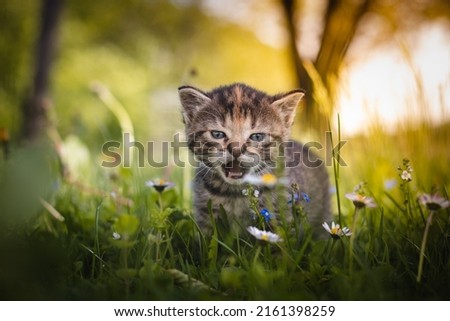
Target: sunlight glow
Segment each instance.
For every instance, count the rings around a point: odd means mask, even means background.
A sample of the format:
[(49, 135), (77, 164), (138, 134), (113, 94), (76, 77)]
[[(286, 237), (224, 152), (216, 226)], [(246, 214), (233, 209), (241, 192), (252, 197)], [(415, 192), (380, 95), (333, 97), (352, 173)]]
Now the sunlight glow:
[(366, 57), (354, 62), (344, 71), (339, 94), (337, 110), (341, 117), (341, 127), (346, 134), (353, 134), (359, 132), (364, 132), (373, 124), (381, 125), (384, 130), (393, 131), (404, 123), (415, 124), (425, 120), (435, 124), (448, 120), (450, 116), (450, 40), (448, 32), (448, 26), (436, 23), (419, 29), (411, 39), (407, 39), (403, 45), (385, 47), (371, 52)]

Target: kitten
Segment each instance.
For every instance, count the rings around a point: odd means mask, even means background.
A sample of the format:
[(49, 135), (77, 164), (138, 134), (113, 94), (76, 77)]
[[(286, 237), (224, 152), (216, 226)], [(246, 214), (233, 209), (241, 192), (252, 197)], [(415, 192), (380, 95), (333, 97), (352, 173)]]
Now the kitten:
[[(195, 216), (199, 226), (206, 232), (211, 232), (211, 220), (207, 204), (211, 199), (213, 212), (217, 219), (221, 204), (225, 210), (229, 221), (235, 221), (243, 227), (254, 225), (248, 199), (243, 192), (247, 185), (246, 178), (250, 175), (262, 175), (266, 173), (281, 174), (289, 187), (294, 183), (299, 186), (299, 195), (309, 196), (309, 202), (304, 202), (304, 208), (315, 235), (321, 234), (321, 224), (330, 219), (329, 181), (327, 172), (322, 162), (299, 142), (289, 141), (290, 131), (294, 118), (296, 108), (304, 93), (301, 89), (282, 94), (271, 96), (243, 84), (234, 84), (217, 88), (209, 92), (205, 92), (190, 86), (179, 87), (179, 95), (182, 106), (182, 112), (189, 148), (199, 161), (194, 182), (194, 198)], [(260, 193), (260, 208), (264, 207), (264, 201), (272, 199), (273, 205), (277, 205), (276, 193), (266, 188), (256, 187)]]

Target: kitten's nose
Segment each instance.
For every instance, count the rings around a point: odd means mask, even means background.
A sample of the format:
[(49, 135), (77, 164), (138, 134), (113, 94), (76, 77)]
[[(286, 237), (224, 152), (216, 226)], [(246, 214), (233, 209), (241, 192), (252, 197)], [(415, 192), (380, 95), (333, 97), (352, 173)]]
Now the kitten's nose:
[(237, 142), (233, 142), (227, 145), (227, 149), (231, 155), (235, 158), (238, 158), (241, 154), (245, 152), (246, 148), (246, 146), (244, 143), (242, 146)]

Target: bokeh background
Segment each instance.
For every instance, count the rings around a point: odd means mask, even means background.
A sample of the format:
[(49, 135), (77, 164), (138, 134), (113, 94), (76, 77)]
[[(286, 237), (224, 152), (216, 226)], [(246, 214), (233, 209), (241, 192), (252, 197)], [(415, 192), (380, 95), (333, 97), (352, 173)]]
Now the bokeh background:
[[(176, 88), (181, 84), (191, 84), (207, 90), (219, 85), (234, 82), (244, 82), (271, 93), (303, 87), (308, 94), (303, 112), (311, 117), (298, 120), (316, 129), (321, 121), (318, 115), (329, 111), (341, 113), (342, 132), (353, 134), (366, 131), (375, 121), (391, 132), (401, 124), (431, 120), (436, 124), (448, 120), (449, 98), (449, 3), (441, 0), (391, 1), (387, 0), (295, 1), (282, 0), (248, 1), (183, 0), (163, 1), (48, 1), (50, 9), (43, 10), (44, 1), (31, 1), (27, 3), (4, 1), (1, 11), (1, 93), (0, 126), (8, 129), (14, 141), (24, 136), (22, 106), (35, 89), (50, 100), (49, 117), (64, 138), (71, 133), (89, 141), (90, 147), (118, 133), (116, 121), (93, 95), (90, 87), (95, 80), (104, 83), (126, 108), (141, 137), (164, 137), (180, 127)], [(321, 81), (333, 100), (331, 106), (316, 106), (320, 87)], [(49, 76), (39, 78), (35, 75), (38, 69)], [(44, 30), (42, 20), (54, 21)], [(160, 122), (169, 116), (172, 122)], [(45, 37), (52, 39), (43, 44)]]

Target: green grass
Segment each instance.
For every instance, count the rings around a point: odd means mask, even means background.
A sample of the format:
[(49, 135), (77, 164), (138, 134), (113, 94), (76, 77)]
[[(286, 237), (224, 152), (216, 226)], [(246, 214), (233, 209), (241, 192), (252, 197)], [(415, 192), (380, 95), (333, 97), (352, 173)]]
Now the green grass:
[[(335, 204), (339, 195), (342, 224), (353, 229), (351, 238), (313, 240), (307, 221), (300, 208), (294, 208), (298, 218), (291, 224), (280, 224), (276, 229), (285, 241), (275, 244), (256, 240), (243, 228), (240, 233), (230, 227), (223, 210), (211, 236), (204, 235), (192, 218), (191, 205), (186, 199), (190, 169), (172, 168), (170, 178), (176, 185), (160, 194), (153, 188), (145, 186), (145, 181), (165, 174), (154, 169), (122, 169), (111, 171), (92, 165), (68, 176), (60, 176), (57, 155), (45, 147), (16, 149), (8, 161), (1, 163), (1, 229), (0, 298), (5, 299), (138, 300), (184, 300), (188, 299), (255, 300), (448, 300), (450, 279), (450, 209), (435, 212), (424, 252), (423, 274), (419, 283), (417, 277), (422, 239), (429, 211), (416, 200), (419, 192), (437, 192), (448, 199), (448, 149), (444, 148), (450, 131), (450, 125), (438, 127), (426, 126), (418, 130), (406, 130), (392, 136), (379, 132), (370, 136), (350, 138), (342, 156), (349, 166), (329, 169), (332, 180), (338, 184), (340, 194), (332, 196)], [(376, 209), (362, 208), (355, 217), (353, 203), (343, 196), (361, 181), (365, 181), (364, 192), (378, 203)], [(400, 176), (403, 157), (410, 159), (413, 169), (411, 182), (404, 182)], [(43, 197), (65, 220), (58, 220), (38, 200)], [(305, 230), (301, 239), (295, 234), (297, 230)], [(338, 210), (336, 205), (334, 221), (339, 222)], [(340, 176), (334, 181), (336, 171)]]

